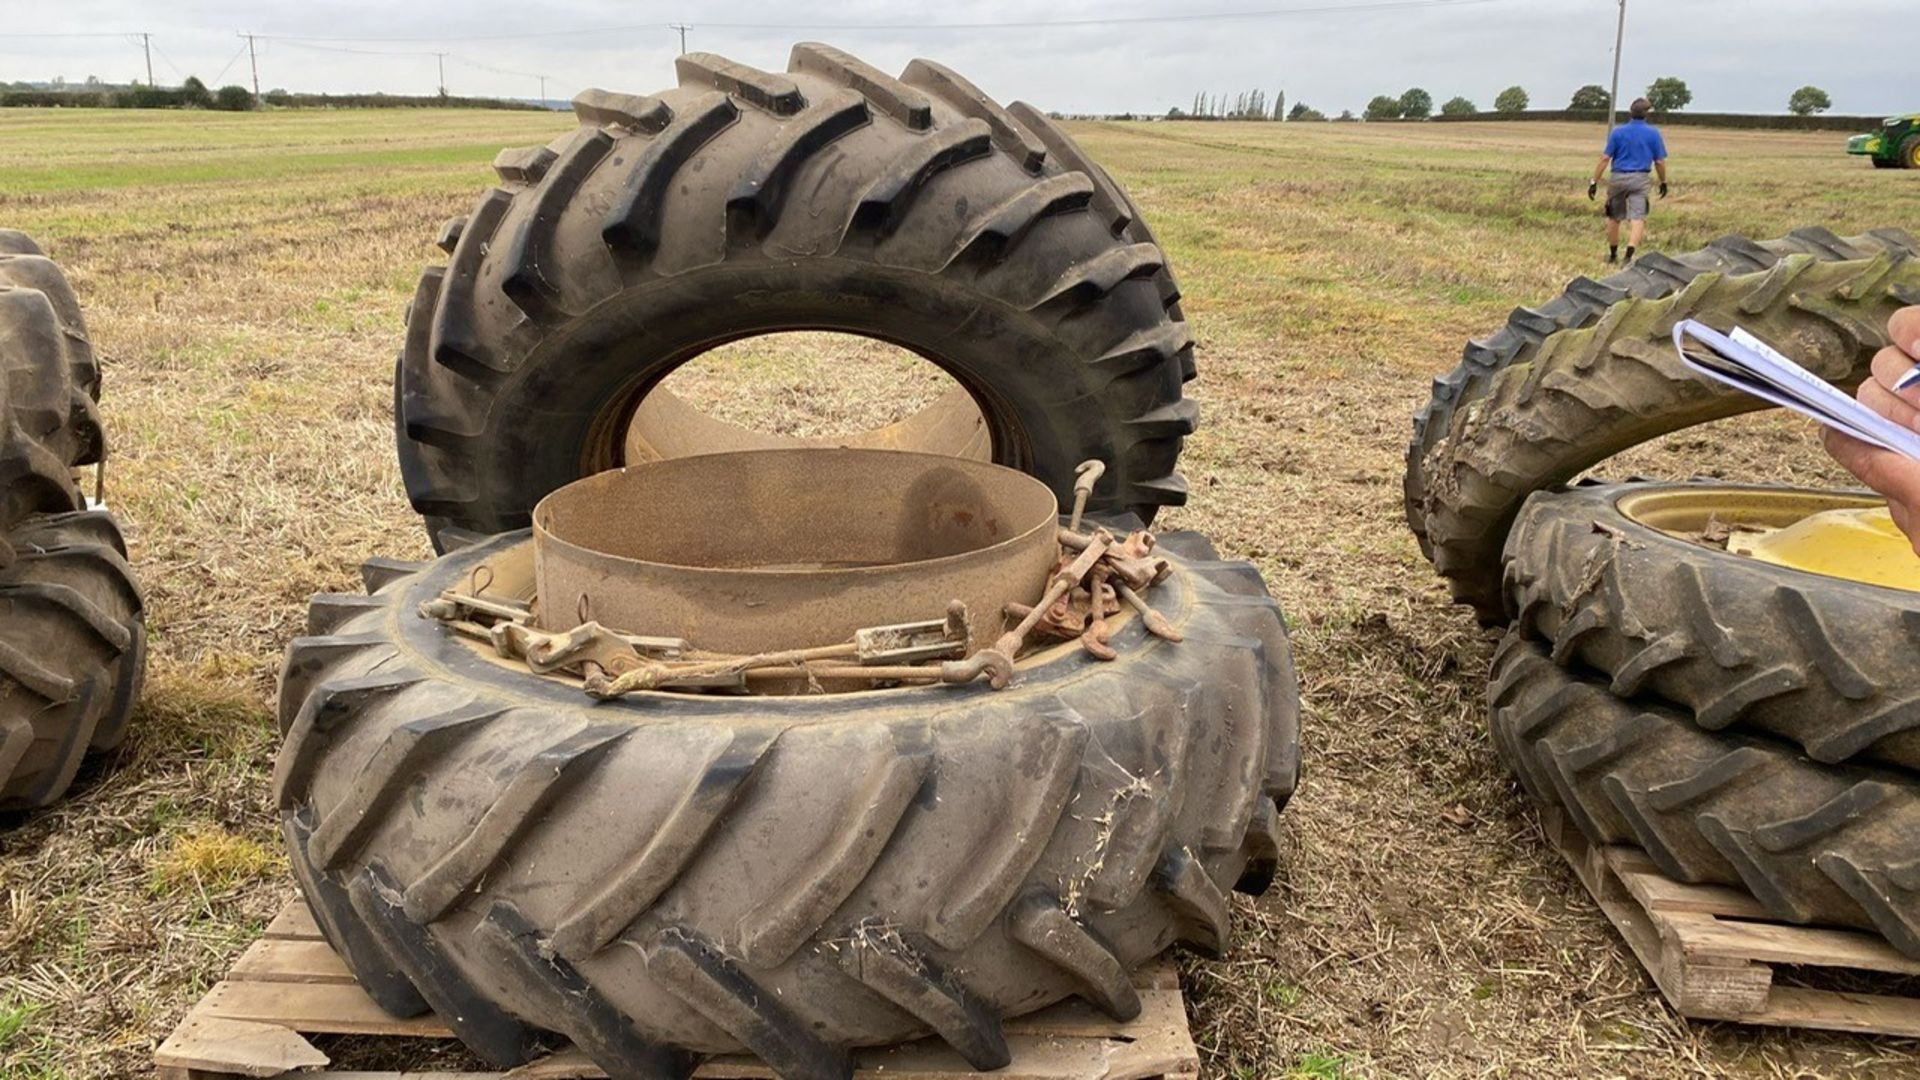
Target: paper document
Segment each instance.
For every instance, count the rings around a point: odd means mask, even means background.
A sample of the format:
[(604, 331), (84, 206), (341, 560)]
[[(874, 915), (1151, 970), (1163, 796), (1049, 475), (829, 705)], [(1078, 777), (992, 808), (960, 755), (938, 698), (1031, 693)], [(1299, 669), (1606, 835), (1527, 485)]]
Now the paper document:
[(1868, 408), (1743, 329), (1736, 327), (1726, 336), (1695, 320), (1684, 320), (1674, 327), (1673, 340), (1685, 365), (1699, 373), (1770, 402), (1801, 413), (1864, 442), (1920, 461), (1920, 435)]

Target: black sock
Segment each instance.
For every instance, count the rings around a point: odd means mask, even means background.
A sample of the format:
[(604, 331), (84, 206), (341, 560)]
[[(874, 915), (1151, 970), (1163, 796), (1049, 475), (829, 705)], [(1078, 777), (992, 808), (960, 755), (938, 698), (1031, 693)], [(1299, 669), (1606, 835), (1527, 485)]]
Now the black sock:
[(1632, 246), (1628, 246), (1626, 250), (1626, 260), (1631, 262), (1634, 257), (1636, 249)]
[(1610, 245), (1608, 257), (1610, 261), (1618, 257), (1618, 245)]

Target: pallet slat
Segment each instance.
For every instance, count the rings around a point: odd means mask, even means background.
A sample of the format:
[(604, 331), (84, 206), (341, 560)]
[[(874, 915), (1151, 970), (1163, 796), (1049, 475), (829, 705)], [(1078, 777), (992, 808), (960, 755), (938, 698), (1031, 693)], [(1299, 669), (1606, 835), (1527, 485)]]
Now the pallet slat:
[[(577, 1050), (567, 1049), (505, 1073), (330, 1071), (326, 1057), (303, 1034), (347, 1034), (415, 1038), (449, 1038), (452, 1034), (435, 1016), (396, 1019), (371, 1002), (324, 940), (305, 904), (295, 897), (236, 962), (225, 979), (207, 993), (154, 1055), (161, 1076), (170, 1080), (269, 1077), (292, 1072), (313, 1080), (594, 1080), (605, 1075)], [(1143, 1009), (1135, 1020), (1119, 1024), (1082, 1002), (1066, 1002), (1005, 1024), (1012, 1064), (990, 1075), (996, 1080), (1066, 1080), (1093, 1076), (1114, 1080), (1194, 1080), (1199, 1060), (1189, 1031), (1176, 968), (1163, 958), (1135, 974)], [(854, 1051), (855, 1076), (863, 1080), (982, 1080), (953, 1050), (932, 1039), (901, 1046)], [(751, 1057), (727, 1056), (706, 1060), (693, 1075), (708, 1080), (769, 1080), (772, 1072)]]
[(283, 982), (327, 984), (355, 984), (356, 980), (335, 952), (322, 940), (261, 938), (250, 945), (228, 973), (228, 981)]
[(1632, 847), (1592, 845), (1557, 809), (1542, 811), (1543, 830), (1632, 950), (1669, 1004), (1682, 1016), (1756, 1024), (1920, 1037), (1920, 999), (1888, 994), (1869, 994), (1775, 985), (1773, 964), (1861, 973), (1920, 975), (1920, 961), (1904, 956), (1880, 938), (1858, 931), (1775, 922), (1752, 897), (1730, 888), (1684, 884), (1665, 877), (1644, 853)]
[[(174, 1068), (192, 1070), (224, 1070), (248, 1077), (273, 1077), (297, 1069), (327, 1065), (330, 1060), (298, 1034), (281, 1026), (243, 1022), (196, 1014), (188, 1017), (165, 1041), (155, 1055)], [(237, 1071), (231, 1063), (237, 1059), (243, 1063)]]

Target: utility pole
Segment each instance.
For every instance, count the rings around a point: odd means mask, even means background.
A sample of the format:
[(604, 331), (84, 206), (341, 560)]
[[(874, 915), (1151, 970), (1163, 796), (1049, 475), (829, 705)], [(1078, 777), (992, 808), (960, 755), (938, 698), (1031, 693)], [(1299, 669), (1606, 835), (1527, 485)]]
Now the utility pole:
[(680, 38), (680, 54), (685, 55), (687, 51), (686, 44), (686, 34), (692, 27), (687, 24), (669, 24), (669, 29), (677, 30)]
[(140, 34), (143, 40), (143, 49), (145, 56), (149, 89), (155, 85), (151, 58), (150, 33), (144, 32)]
[(547, 107), (547, 100), (546, 87), (547, 77), (541, 74), (538, 78), (540, 86), (540, 101), (543, 108)]
[(434, 54), (437, 58), (439, 77), (438, 85), (439, 91), (439, 96), (444, 100), (447, 96), (447, 90), (445, 82), (444, 69), (444, 60), (447, 54), (443, 52), (438, 52)]
[(1609, 131), (1614, 126), (1617, 109), (1617, 96), (1626, 9), (1626, 0), (1618, 0), (1618, 19), (1613, 64), (1612, 81), (1609, 93), (1609, 106), (1607, 124)]
[(248, 43), (248, 49), (254, 94), (255, 106), (261, 105), (261, 96), (259, 84), (255, 35), (251, 34), (243, 34)]

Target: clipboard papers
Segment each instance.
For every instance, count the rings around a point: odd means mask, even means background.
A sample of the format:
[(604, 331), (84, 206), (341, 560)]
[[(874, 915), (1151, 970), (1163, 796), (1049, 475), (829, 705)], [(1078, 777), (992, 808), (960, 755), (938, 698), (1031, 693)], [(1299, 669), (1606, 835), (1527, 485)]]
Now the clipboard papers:
[(1673, 328), (1673, 341), (1683, 362), (1691, 369), (1714, 380), (1802, 414), (1871, 445), (1920, 461), (1920, 435), (1868, 408), (1738, 326), (1727, 336), (1695, 320), (1683, 320)]

